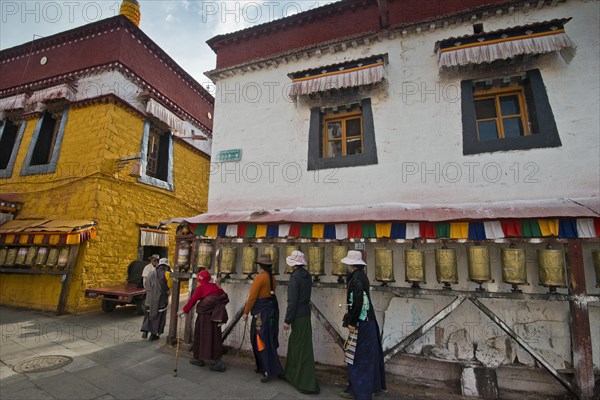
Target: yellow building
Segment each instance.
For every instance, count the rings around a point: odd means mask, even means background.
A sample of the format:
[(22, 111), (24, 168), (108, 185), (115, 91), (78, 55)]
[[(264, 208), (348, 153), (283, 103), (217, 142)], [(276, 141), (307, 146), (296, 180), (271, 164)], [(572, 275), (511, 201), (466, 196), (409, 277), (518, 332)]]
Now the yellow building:
[(172, 257), (175, 233), (155, 226), (157, 222), (175, 215), (192, 215), (206, 210), (212, 124), (213, 98), (162, 50), (138, 28), (139, 14), (131, 16), (138, 4), (126, 0), (120, 15), (0, 52), (0, 190), (0, 201), (13, 213), (5, 213), (0, 222), (12, 219), (18, 204), (20, 208), (15, 219), (0, 225), (0, 304), (59, 312), (78, 312), (100, 307), (100, 302), (84, 298), (85, 288), (125, 282), (130, 261), (144, 260), (154, 253)]

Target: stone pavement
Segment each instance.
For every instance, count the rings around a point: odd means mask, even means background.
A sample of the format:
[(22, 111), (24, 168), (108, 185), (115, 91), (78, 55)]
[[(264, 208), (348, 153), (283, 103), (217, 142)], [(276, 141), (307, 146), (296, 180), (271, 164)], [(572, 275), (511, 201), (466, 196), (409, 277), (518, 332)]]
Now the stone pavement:
[[(174, 349), (166, 344), (164, 337), (157, 341), (142, 340), (139, 330), (142, 318), (136, 315), (134, 308), (120, 307), (110, 314), (101, 312), (57, 317), (53, 314), (4, 308), (0, 307), (0, 400), (25, 399), (142, 399), (147, 400), (192, 399), (340, 399), (337, 394), (345, 386), (345, 374), (342, 368), (318, 366), (318, 373), (321, 389), (320, 395), (302, 395), (284, 381), (276, 380), (263, 384), (253, 370), (253, 361), (250, 354), (233, 349), (223, 358), (228, 368), (225, 373), (212, 372), (206, 367), (189, 365), (190, 352), (181, 351), (177, 377), (172, 376), (176, 361)], [(425, 388), (401, 383), (390, 379), (388, 391), (376, 395), (374, 399), (463, 399), (448, 389)], [(65, 356), (71, 358), (72, 362), (67, 359), (55, 369), (38, 372), (26, 372), (32, 368), (47, 366), (52, 361), (57, 364), (57, 358), (39, 358), (43, 356)], [(22, 366), (21, 362), (33, 359), (39, 361)], [(14, 366), (24, 371), (15, 373)]]

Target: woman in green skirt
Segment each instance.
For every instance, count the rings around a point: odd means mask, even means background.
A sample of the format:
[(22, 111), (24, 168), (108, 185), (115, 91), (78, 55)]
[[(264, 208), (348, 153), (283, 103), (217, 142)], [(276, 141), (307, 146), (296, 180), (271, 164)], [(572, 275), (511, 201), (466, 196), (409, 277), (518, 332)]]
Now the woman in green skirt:
[(287, 308), (283, 326), (284, 330), (292, 329), (288, 343), (287, 360), (284, 372), (285, 378), (301, 393), (317, 394), (320, 390), (316, 377), (312, 340), (310, 299), (312, 286), (312, 279), (304, 267), (306, 263), (304, 254), (299, 251), (294, 251), (286, 260), (288, 265), (294, 267), (288, 286)]

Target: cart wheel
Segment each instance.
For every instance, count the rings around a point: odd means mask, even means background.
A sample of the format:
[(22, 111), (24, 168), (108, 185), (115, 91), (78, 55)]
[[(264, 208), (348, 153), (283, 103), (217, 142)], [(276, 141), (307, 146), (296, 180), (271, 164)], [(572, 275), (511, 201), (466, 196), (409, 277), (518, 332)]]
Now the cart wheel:
[(135, 304), (136, 306), (136, 311), (138, 315), (144, 315), (145, 308), (144, 301), (145, 299), (143, 298), (138, 300), (137, 300)]
[(102, 300), (102, 310), (105, 312), (112, 312), (116, 308), (117, 304), (116, 302), (106, 300)]

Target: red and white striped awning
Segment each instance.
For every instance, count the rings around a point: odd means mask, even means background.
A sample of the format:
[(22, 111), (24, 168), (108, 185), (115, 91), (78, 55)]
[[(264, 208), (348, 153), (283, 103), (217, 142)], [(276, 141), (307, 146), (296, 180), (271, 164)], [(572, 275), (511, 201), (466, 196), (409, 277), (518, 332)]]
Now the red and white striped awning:
[(152, 115), (158, 119), (166, 124), (172, 130), (174, 135), (181, 137), (185, 136), (183, 120), (178, 117), (172, 112), (164, 106), (157, 101), (149, 97), (146, 107), (146, 112)]
[(65, 99), (69, 101), (74, 101), (76, 96), (76, 90), (69, 84), (66, 83), (46, 88), (35, 92), (31, 96), (27, 101), (28, 106), (38, 103), (46, 102), (52, 100), (61, 99)]
[(0, 112), (7, 110), (21, 109), (25, 107), (27, 96), (26, 94), (19, 94), (0, 99)]
[(486, 33), (446, 39), (435, 44), (440, 67), (457, 67), (469, 65), (489, 63), (499, 60), (511, 59), (517, 56), (541, 54), (559, 51), (574, 47), (574, 44), (564, 31), (564, 24), (570, 19), (563, 19), (544, 22)]
[(332, 65), (291, 74), (293, 84), (290, 91), (290, 97), (294, 98), (297, 96), (326, 91), (372, 84), (382, 81), (385, 76), (385, 56), (375, 56), (365, 59), (357, 60), (341, 64)]

